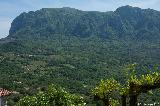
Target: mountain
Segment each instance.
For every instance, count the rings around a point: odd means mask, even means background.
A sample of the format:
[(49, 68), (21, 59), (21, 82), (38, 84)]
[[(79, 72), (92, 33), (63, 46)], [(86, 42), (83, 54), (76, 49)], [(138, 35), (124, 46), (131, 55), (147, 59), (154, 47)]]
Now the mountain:
[[(101, 79), (114, 77), (116, 79), (123, 82), (125, 77), (124, 67), (135, 62), (141, 65), (149, 65), (160, 64), (160, 12), (152, 9), (141, 9), (136, 7), (124, 6), (112, 11), (107, 12), (89, 11), (82, 11), (77, 9), (65, 7), (66, 8), (44, 8), (40, 10), (21, 14), (12, 22), (9, 34), (5, 39), (1, 39), (0, 44), (0, 86), (16, 91), (20, 93), (18, 96), (11, 97), (12, 103), (17, 101), (19, 96), (35, 93), (37, 89), (42, 88), (52, 83), (63, 86), (73, 92), (80, 93), (88, 96), (91, 88), (95, 86)], [(141, 74), (146, 72), (146, 70), (142, 70), (138, 72)]]
[(84, 37), (87, 37), (95, 35), (102, 37), (111, 37), (115, 36), (120, 38), (126, 35), (130, 35), (136, 36), (140, 38), (144, 36), (143, 34), (145, 34), (145, 38), (152, 38), (159, 37), (159, 28), (160, 22), (159, 23), (160, 16), (160, 12), (154, 10), (148, 9), (142, 9), (129, 6), (125, 6), (117, 9), (116, 11), (112, 12), (90, 12), (82, 11), (71, 8), (50, 9), (45, 8), (37, 11), (35, 12), (23, 13), (15, 19), (12, 23), (9, 35), (11, 37), (19, 35), (23, 35), (21, 33), (37, 34), (40, 36), (46, 36), (46, 31), (48, 36), (54, 34), (59, 34)]

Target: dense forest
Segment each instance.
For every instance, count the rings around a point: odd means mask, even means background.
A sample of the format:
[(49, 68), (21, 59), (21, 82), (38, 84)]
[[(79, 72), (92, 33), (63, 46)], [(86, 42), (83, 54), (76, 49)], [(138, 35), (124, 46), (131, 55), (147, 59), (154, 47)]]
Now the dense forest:
[[(159, 72), (160, 70), (160, 47), (160, 12), (152, 9), (141, 9), (136, 7), (124, 6), (112, 11), (107, 12), (89, 11), (83, 11), (72, 8), (65, 7), (63, 8), (44, 8), (40, 10), (23, 13), (13, 20), (8, 36), (5, 38), (0, 40), (0, 87), (13, 91), (18, 93), (7, 96), (8, 105), (12, 106), (16, 104), (20, 106), (21, 98), (25, 97), (24, 99), (32, 98), (36, 97), (40, 99), (40, 95), (51, 95), (49, 88), (53, 90), (55, 88), (61, 93), (67, 94), (67, 100), (71, 102), (75, 105), (77, 105), (76, 103), (91, 105), (98, 104), (93, 99), (92, 89), (96, 87), (102, 79), (108, 79), (112, 78), (120, 84), (124, 84), (126, 81), (126, 67), (131, 64), (135, 63), (138, 64), (136, 71), (138, 76), (144, 75), (154, 71)], [(138, 100), (148, 103), (160, 102), (160, 94), (158, 90), (154, 90), (153, 95), (147, 94), (143, 94), (139, 96)], [(60, 88), (50, 87), (52, 84), (59, 86), (61, 86)], [(72, 97), (76, 97), (79, 102), (75, 101)], [(66, 91), (71, 93), (65, 93), (62, 88), (65, 88)], [(81, 101), (81, 96), (86, 99)], [(159, 67), (155, 70), (153, 67), (155, 66)], [(74, 93), (80, 96), (75, 96)], [(68, 103), (67, 101), (62, 103)]]

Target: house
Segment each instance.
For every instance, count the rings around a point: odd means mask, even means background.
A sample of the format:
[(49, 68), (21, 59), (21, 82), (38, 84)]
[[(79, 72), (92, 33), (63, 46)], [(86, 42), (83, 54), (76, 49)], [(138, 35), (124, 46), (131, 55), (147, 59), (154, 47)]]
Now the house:
[(0, 106), (5, 106), (5, 102), (4, 97), (10, 95), (11, 93), (11, 92), (2, 88), (0, 88)]

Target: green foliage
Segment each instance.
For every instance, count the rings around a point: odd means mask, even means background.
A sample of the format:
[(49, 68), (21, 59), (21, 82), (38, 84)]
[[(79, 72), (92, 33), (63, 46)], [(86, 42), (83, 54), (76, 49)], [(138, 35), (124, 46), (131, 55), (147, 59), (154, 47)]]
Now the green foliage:
[(85, 106), (86, 103), (84, 102), (83, 97), (73, 94), (71, 94), (65, 91), (63, 88), (55, 86), (56, 85), (52, 85), (48, 88), (47, 92), (40, 92), (34, 96), (27, 96), (21, 99), (20, 100), (16, 105), (17, 106)]
[(116, 80), (112, 79), (108, 79), (106, 80), (101, 80), (100, 84), (96, 87), (94, 87), (96, 88), (92, 90), (94, 91), (92, 91), (94, 95), (96, 95), (102, 99), (105, 98), (113, 96), (114, 93), (118, 90), (120, 85)]
[[(128, 72), (127, 77), (128, 75), (128, 81), (126, 82), (130, 83), (130, 82), (141, 85), (147, 84), (151, 84), (151, 85), (157, 82), (154, 82), (159, 79), (160, 75), (158, 71), (159, 71), (158, 66), (151, 66), (154, 68), (150, 69), (148, 66), (148, 68), (144, 66), (140, 68), (144, 69), (143, 68), (147, 69), (148, 72), (146, 74), (138, 75), (137, 74), (138, 70), (137, 70), (139, 66), (137, 65), (139, 64), (132, 64), (128, 65), (128, 69), (127, 67)], [(152, 71), (153, 69), (154, 71), (155, 72)]]
[(108, 106), (118, 106), (120, 104), (118, 100), (115, 100), (110, 98), (110, 105)]
[[(127, 70), (127, 78), (128, 78), (125, 83), (126, 84), (121, 84), (115, 80), (113, 79), (101, 80), (100, 84), (92, 90), (92, 94), (93, 93), (95, 97), (98, 97), (98, 99), (103, 101), (106, 105), (107, 106), (109, 105), (107, 103), (108, 101), (111, 106), (114, 106), (119, 105), (115, 103), (119, 103), (120, 100), (117, 99), (117, 100), (111, 98), (115, 98), (117, 96), (121, 96), (122, 100), (125, 100), (127, 104), (127, 97), (130, 97), (131, 100), (132, 95), (136, 95), (138, 96), (142, 93), (146, 93), (153, 94), (152, 90), (158, 89), (160, 88), (159, 83), (160, 85), (160, 76), (159, 72), (156, 72), (158, 68), (158, 67), (155, 66), (154, 68), (155, 72), (151, 72), (151, 69), (150, 72), (149, 70), (150, 74), (138, 75), (135, 74), (137, 70), (138, 64), (129, 64)], [(113, 94), (116, 93), (116, 95)], [(110, 102), (113, 101), (115, 102)], [(137, 101), (136, 99), (135, 101)]]
[(119, 92), (119, 90), (118, 92), (120, 85), (116, 80), (112, 79), (108, 79), (106, 80), (101, 80), (100, 84), (92, 90), (93, 95), (99, 98), (99, 100), (105, 100), (103, 101), (104, 103), (106, 99), (107, 100), (106, 103), (108, 101), (110, 105), (111, 106), (117, 106), (119, 104), (118, 100), (113, 99), (114, 95), (115, 97), (115, 94)]

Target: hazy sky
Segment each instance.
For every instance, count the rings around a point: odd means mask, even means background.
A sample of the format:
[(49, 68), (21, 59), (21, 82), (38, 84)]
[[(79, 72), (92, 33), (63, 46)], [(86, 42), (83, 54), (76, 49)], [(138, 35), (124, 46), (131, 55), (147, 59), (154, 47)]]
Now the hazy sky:
[(160, 10), (160, 0), (0, 0), (0, 38), (6, 37), (8, 34), (8, 30), (9, 32), (10, 25), (14, 18), (20, 14), (20, 13), (25, 12), (36, 10), (43, 8), (49, 8), (66, 7), (70, 7), (79, 9), (84, 10), (90, 11), (94, 10), (99, 11), (113, 11), (117, 8), (121, 6), (128, 5), (144, 8), (150, 8), (158, 10)]

